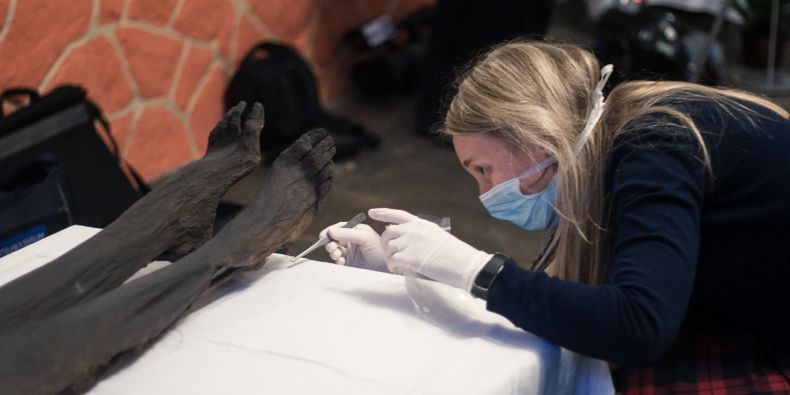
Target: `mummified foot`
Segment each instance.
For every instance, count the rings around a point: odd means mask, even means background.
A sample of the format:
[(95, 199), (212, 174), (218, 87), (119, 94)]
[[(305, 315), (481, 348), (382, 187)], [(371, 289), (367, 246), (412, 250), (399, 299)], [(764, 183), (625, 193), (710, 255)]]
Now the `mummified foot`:
[(332, 161), (334, 143), (325, 131), (317, 130), (306, 134), (280, 155), (265, 175), (265, 183), (246, 207), (211, 240), (195, 251), (173, 264), (57, 314), (19, 327), (0, 330), (0, 394), (9, 391), (23, 393), (55, 393), (65, 391), (82, 391), (92, 384), (102, 373), (133, 357), (187, 312), (189, 307), (202, 292), (206, 290), (225, 269), (254, 267), (281, 245), (300, 234), (313, 218), (326, 196), (331, 185)]
[(164, 227), (159, 235), (169, 243), (166, 249), (169, 260), (175, 260), (199, 247), (212, 236), (212, 229), (217, 207), (221, 198), (231, 185), (243, 176), (248, 174), (261, 162), (260, 143), (260, 133), (264, 123), (263, 108), (260, 103), (254, 103), (242, 127), (242, 114), (246, 107), (246, 102), (241, 102), (230, 110), (209, 135), (208, 148), (204, 157), (199, 161), (191, 163), (172, 175), (158, 190), (162, 196), (143, 208), (149, 222), (161, 222)]
[(169, 251), (172, 256), (180, 256), (198, 247), (211, 236), (215, 212), (221, 197), (232, 184), (255, 168), (260, 162), (259, 134), (263, 124), (263, 107), (256, 102), (242, 127), (242, 113), (247, 105), (242, 102), (228, 112), (211, 133), (207, 152), (204, 158), (187, 165), (162, 181), (160, 185), (133, 205), (115, 221), (95, 236), (52, 262), (0, 288), (0, 327), (12, 326), (20, 322), (49, 315), (69, 307), (80, 301), (89, 300), (118, 286), (136, 271), (164, 252)]
[(335, 152), (334, 141), (324, 129), (318, 129), (307, 133), (280, 154), (265, 174), (262, 186), (256, 193), (249, 204), (208, 243), (196, 252), (204, 251), (208, 254), (214, 254), (216, 266), (226, 268), (255, 266), (284, 244), (301, 234), (310, 223), (324, 201), (332, 183), (332, 175), (333, 163), (331, 159)]

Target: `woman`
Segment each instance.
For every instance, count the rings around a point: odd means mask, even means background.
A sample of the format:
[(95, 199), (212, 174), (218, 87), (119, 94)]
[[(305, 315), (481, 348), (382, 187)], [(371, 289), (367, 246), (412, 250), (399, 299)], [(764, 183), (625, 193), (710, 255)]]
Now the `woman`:
[(523, 270), (511, 259), (477, 250), (432, 224), (400, 210), (371, 209), (371, 218), (391, 223), (380, 237), (366, 225), (351, 229), (328, 228), (329, 234), (339, 242), (326, 245), (331, 257), (338, 262), (397, 271), (407, 268), (486, 298), (488, 310), (501, 314), (518, 326), (568, 349), (613, 363), (615, 384), (623, 393), (659, 393), (734, 390), (738, 393), (790, 393), (790, 249), (785, 245), (790, 239), (790, 123), (787, 111), (766, 100), (748, 93), (677, 82), (630, 81), (614, 88), (604, 103), (600, 92), (610, 69), (600, 75), (597, 61), (591, 53), (571, 45), (512, 42), (491, 50), (462, 76), (446, 117), (443, 131), (452, 138), (459, 160), (480, 185), (481, 201), (494, 217), (510, 221), (528, 230), (555, 229), (552, 241), (531, 270)]

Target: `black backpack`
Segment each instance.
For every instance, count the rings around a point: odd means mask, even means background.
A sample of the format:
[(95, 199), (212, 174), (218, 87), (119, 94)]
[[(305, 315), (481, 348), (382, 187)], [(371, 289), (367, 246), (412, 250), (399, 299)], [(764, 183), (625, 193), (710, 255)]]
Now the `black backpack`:
[(224, 103), (226, 110), (243, 100), (249, 103), (256, 101), (264, 104), (265, 118), (265, 125), (261, 135), (261, 149), (265, 152), (277, 152), (285, 148), (307, 130), (320, 127), (326, 129), (334, 139), (337, 151), (335, 158), (339, 159), (351, 157), (365, 147), (376, 147), (379, 143), (380, 139), (355, 123), (324, 111), (319, 100), (314, 76), (309, 65), (293, 47), (271, 42), (262, 42), (249, 51), (232, 77), (225, 92)]

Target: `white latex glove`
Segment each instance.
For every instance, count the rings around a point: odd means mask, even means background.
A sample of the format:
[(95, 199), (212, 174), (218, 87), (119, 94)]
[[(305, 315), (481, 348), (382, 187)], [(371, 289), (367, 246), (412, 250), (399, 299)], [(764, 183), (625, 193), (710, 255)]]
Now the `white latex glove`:
[(401, 273), (405, 270), (413, 271), (434, 280), (465, 290), (470, 291), (477, 275), (493, 255), (477, 249), (462, 241), (432, 222), (419, 218), (405, 211), (385, 208), (369, 209), (369, 217), (379, 221), (391, 223), (381, 235), (381, 243), (389, 270), (394, 273)]
[(345, 265), (379, 271), (387, 272), (387, 267), (380, 241), (380, 236), (369, 226), (365, 224), (359, 224), (352, 228), (342, 228), (347, 222), (340, 222), (336, 224), (328, 227), (320, 233), (320, 238), (327, 234), (334, 240), (325, 245), (325, 249), (331, 258), (339, 265)]

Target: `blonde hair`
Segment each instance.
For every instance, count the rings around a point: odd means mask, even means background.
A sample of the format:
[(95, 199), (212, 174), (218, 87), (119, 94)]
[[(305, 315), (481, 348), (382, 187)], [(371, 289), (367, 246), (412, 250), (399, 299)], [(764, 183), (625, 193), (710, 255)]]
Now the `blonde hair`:
[(561, 220), (545, 253), (532, 266), (541, 269), (550, 264), (550, 272), (564, 279), (593, 284), (604, 281), (610, 243), (608, 228), (609, 208), (604, 178), (608, 155), (616, 138), (627, 131), (630, 122), (649, 114), (667, 114), (694, 137), (701, 147), (701, 160), (710, 170), (710, 158), (700, 132), (691, 117), (666, 103), (703, 98), (712, 99), (728, 112), (735, 108), (748, 109), (734, 99), (760, 104), (787, 119), (788, 113), (776, 104), (747, 92), (709, 87), (683, 82), (634, 81), (620, 84), (608, 95), (606, 109), (591, 135), (578, 154), (574, 150), (574, 144), (585, 125), (593, 106), (593, 91), (600, 77), (600, 66), (593, 54), (575, 45), (540, 42), (510, 42), (496, 47), (480, 57), (457, 81), (457, 92), (449, 106), (441, 132), (447, 135), (485, 133), (502, 139), (508, 144), (524, 150), (538, 148), (556, 158), (558, 183), (556, 208)]

